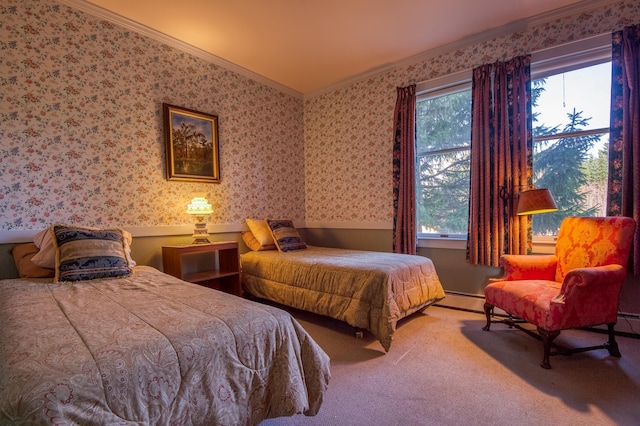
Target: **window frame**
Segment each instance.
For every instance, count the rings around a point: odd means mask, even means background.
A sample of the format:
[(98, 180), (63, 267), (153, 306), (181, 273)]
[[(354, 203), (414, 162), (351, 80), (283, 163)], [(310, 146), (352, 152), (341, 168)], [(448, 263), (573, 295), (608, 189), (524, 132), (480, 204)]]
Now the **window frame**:
[[(442, 81), (435, 83), (440, 83), (433, 87), (425, 90), (416, 96), (416, 103), (424, 99), (445, 96), (449, 94), (453, 94), (468, 90), (470, 91), (472, 86), (471, 73), (464, 73), (464, 81), (453, 82), (446, 80), (443, 85)], [(466, 241), (466, 234), (453, 234), (431, 233), (423, 233), (417, 232), (417, 239), (439, 239), (462, 240)], [(436, 150), (432, 151), (416, 152), (416, 165), (419, 157), (425, 156), (426, 153), (435, 154), (449, 152), (453, 152), (470, 151), (470, 146), (466, 147), (459, 147)], [(416, 175), (416, 189), (419, 187)], [(416, 212), (419, 210), (416, 207)]]
[[(531, 56), (531, 77), (532, 81), (552, 75), (603, 63), (611, 60), (611, 34), (606, 33), (600, 35), (533, 52)], [(452, 88), (467, 84), (471, 87), (472, 75), (472, 70), (466, 70), (416, 84), (416, 102), (426, 97), (430, 97), (437, 93), (439, 95), (453, 92)], [(418, 247), (435, 248), (447, 248), (462, 249), (466, 248), (467, 236), (458, 234), (447, 236), (432, 234), (416, 233)], [(538, 253), (554, 253), (555, 237), (533, 237), (533, 252)]]

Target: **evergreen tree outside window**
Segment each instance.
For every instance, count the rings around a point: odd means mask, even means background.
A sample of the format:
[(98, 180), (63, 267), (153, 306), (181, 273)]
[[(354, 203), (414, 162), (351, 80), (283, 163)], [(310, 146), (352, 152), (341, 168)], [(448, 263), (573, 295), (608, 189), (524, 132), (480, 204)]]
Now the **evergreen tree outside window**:
[(417, 194), (417, 231), (419, 235), (427, 235), (466, 238), (468, 219), (470, 150), (471, 92), (471, 84), (464, 84), (418, 97), (416, 101), (416, 144), (417, 162), (416, 166), (417, 180), (416, 188)]
[(560, 210), (554, 213), (533, 215), (533, 236), (550, 236), (556, 234), (562, 220), (569, 216), (605, 216), (608, 161), (607, 150), (609, 127), (611, 62), (606, 62), (552, 75), (532, 82), (534, 142), (533, 167), (534, 172), (533, 181), (536, 187), (549, 188)]

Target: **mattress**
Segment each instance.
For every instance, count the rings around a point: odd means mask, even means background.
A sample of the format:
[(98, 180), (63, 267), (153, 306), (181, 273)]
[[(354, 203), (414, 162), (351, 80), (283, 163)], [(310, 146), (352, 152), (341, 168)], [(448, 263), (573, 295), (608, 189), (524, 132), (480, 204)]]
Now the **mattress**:
[(253, 296), (341, 320), (355, 327), (368, 330), (379, 340), (385, 351), (389, 350), (393, 334), (396, 329), (397, 321), (444, 298), (445, 294), (432, 261), (424, 256), (329, 248), (310, 246), (306, 249), (283, 253), (275, 250), (253, 251), (241, 255), (242, 282), (244, 290)]
[(329, 358), (297, 322), (285, 311), (183, 281), (149, 267), (137, 266), (130, 277), (68, 284), (52, 284), (50, 279), (16, 279), (0, 281), (0, 424), (258, 424), (262, 419), (302, 413), (312, 415), (318, 412), (330, 377)]

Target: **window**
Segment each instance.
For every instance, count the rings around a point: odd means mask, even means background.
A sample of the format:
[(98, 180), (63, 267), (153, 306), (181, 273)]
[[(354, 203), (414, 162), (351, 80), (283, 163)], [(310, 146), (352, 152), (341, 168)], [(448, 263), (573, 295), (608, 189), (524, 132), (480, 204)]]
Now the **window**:
[[(570, 215), (604, 215), (608, 162), (606, 146), (608, 142), (610, 99), (610, 35), (604, 35), (532, 54), (532, 103), (534, 146), (533, 159), (533, 185), (550, 189), (560, 210), (556, 213), (533, 215), (534, 238), (555, 235), (563, 218)], [(420, 238), (467, 238), (470, 153), (471, 88), (471, 71), (428, 82), (418, 86), (418, 95), (416, 103), (416, 147), (417, 233)]]
[(418, 178), (416, 183), (417, 197), (417, 226), (418, 234), (445, 237), (466, 237), (468, 220), (471, 114), (471, 83), (466, 83), (434, 91), (416, 98), (416, 146), (417, 160), (416, 167)]

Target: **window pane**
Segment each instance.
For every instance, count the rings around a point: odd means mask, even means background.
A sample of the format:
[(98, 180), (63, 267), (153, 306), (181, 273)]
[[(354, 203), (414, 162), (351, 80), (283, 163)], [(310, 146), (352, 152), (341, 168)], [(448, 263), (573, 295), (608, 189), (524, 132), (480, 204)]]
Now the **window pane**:
[(419, 180), (417, 187), (418, 194), (417, 229), (418, 233), (433, 233), (442, 235), (457, 234), (467, 235), (469, 179), (470, 154), (469, 150), (425, 156), (418, 159)]
[(598, 135), (594, 136), (569, 137), (536, 143), (534, 147), (534, 182), (537, 187), (548, 188), (551, 192), (559, 208), (558, 212), (533, 215), (533, 227), (534, 235), (555, 235), (563, 218), (570, 216), (605, 216), (608, 164), (608, 151), (606, 145), (603, 141), (608, 141), (608, 133), (603, 136)]
[(550, 127), (559, 126), (560, 131), (568, 121), (568, 116), (574, 112), (582, 112), (582, 117), (589, 118), (588, 124), (582, 129), (609, 128), (611, 77), (611, 62), (604, 63), (553, 75), (546, 78), (534, 81), (534, 88), (542, 82), (542, 90), (536, 98), (534, 93), (534, 101), (533, 112), (538, 124), (544, 124)]
[(470, 141), (470, 122), (471, 90), (462, 91), (418, 100), (416, 104), (417, 136), (417, 152), (422, 153), (437, 150), (460, 147), (469, 147)]
[(466, 234), (468, 221), (468, 200), (470, 155), (469, 151), (470, 141), (470, 125), (471, 91), (467, 85), (463, 91), (449, 91), (443, 95), (419, 99), (416, 104), (417, 130), (417, 222), (418, 234), (433, 233), (440, 235)]

